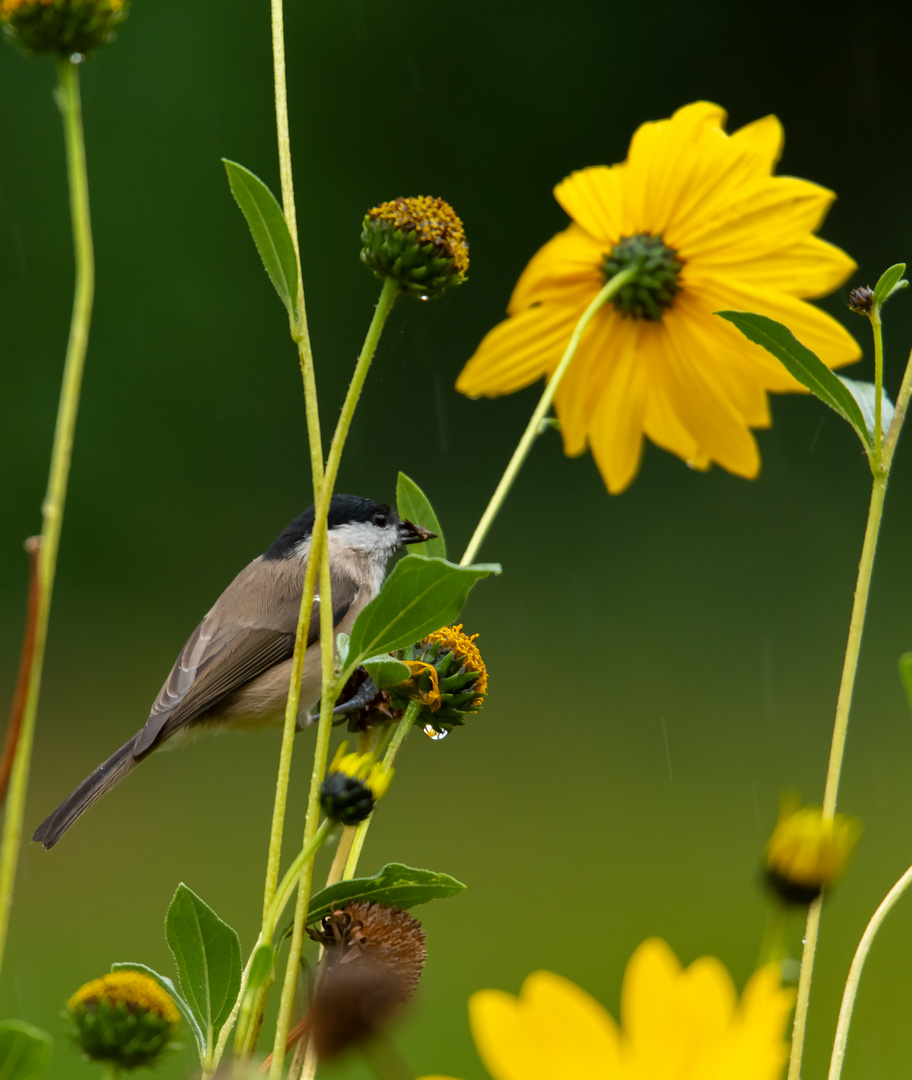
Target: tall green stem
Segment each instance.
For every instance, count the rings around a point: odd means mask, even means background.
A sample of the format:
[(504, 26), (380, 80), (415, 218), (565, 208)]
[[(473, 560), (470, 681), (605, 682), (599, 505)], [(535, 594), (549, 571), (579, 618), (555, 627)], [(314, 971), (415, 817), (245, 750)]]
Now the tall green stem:
[[(910, 356), (897, 400), (893, 418), (879, 455), (875, 446), (874, 478), (865, 533), (857, 578), (848, 638), (836, 709), (823, 804), (823, 817), (831, 821), (835, 814), (851, 704), (864, 625), (871, 578), (891, 465), (912, 390), (912, 356)], [(817, 899), (809, 908), (802, 956), (788, 1076), (788, 1080), (800, 1080), (800, 1075), (814, 962), (819, 931), (821, 899)], [(879, 339), (879, 324), (875, 328), (875, 340)]]
[[(399, 283), (386, 277), (347, 392), (327, 459), (322, 488), (317, 504), (312, 542), (319, 550), (327, 551), (326, 523), (329, 506), (344, 447), (358, 401), (383, 329), (399, 291)], [(281, 1076), (312, 884), (312, 858), (302, 869), (299, 881), (294, 927), (280, 1003), (270, 1074), (272, 1080)], [(303, 842), (306, 847), (317, 831), (320, 816), (319, 797), (320, 786), (325, 775), (332, 721), (334, 670), (334, 649), (324, 647), (322, 651), (323, 665), (323, 692)], [(332, 603), (320, 603), (321, 642), (333, 642)], [(321, 596), (331, 597), (328, 561), (324, 558), (321, 569)]]
[(874, 462), (879, 464), (882, 453), (882, 397), (883, 375), (883, 348), (881, 310), (880, 304), (874, 304), (870, 316), (874, 342), (875, 364), (875, 420), (874, 443)]
[(73, 307), (54, 437), (48, 486), (42, 509), (43, 519), (39, 571), (40, 591), (34, 641), (23, 718), (9, 785), (0, 858), (0, 968), (5, 950), (14, 882), (22, 834), (22, 827), (49, 618), (77, 415), (94, 295), (94, 263), (84, 138), (77, 66), (62, 57), (57, 61), (58, 87), (56, 97), (63, 119), (76, 269)]
[(480, 546), (488, 532), (542, 428), (542, 423), (550, 408), (556, 392), (574, 356), (582, 336), (594, 315), (631, 279), (636, 276), (639, 267), (632, 267), (617, 273), (604, 286), (582, 315), (573, 332), (563, 355), (554, 373), (548, 381), (541, 398), (533, 413), (522, 437), (477, 527), (461, 560), (461, 565), (469, 565), (474, 559)]
[[(296, 301), (297, 318), (292, 328), (292, 336), (298, 349), (304, 391), (306, 422), (310, 455), (314, 504), (318, 503), (323, 480), (323, 453), (314, 367), (307, 320), (296, 218), (286, 89), (283, 0), (271, 0), (271, 16), (276, 123), (283, 210), (295, 252), (298, 287)], [(270, 835), (264, 891), (263, 915), (264, 923), (273, 900), (280, 867), (282, 841), (296, 726), (301, 671), (313, 600), (320, 549), (315, 543), (311, 550), (311, 561), (305, 580), (296, 636), (289, 696), (286, 707)]]

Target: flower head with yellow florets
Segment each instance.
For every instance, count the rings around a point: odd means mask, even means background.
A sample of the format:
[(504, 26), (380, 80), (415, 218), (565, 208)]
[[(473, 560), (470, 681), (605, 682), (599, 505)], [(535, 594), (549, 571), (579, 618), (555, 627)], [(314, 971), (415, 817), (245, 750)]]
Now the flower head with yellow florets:
[(592, 318), (554, 400), (567, 455), (579, 455), (589, 447), (610, 492), (624, 491), (639, 470), (644, 435), (700, 470), (715, 462), (737, 475), (752, 478), (759, 472), (759, 451), (750, 429), (770, 426), (767, 392), (803, 389), (775, 359), (713, 313), (727, 308), (756, 312), (781, 321), (831, 368), (850, 363), (861, 356), (856, 342), (835, 320), (805, 301), (838, 288), (856, 266), (843, 251), (814, 236), (835, 194), (806, 180), (772, 174), (784, 144), (781, 124), (771, 115), (728, 135), (724, 129), (726, 112), (714, 103), (698, 102), (679, 109), (670, 119), (642, 125), (633, 136), (625, 163), (576, 171), (554, 188), (555, 197), (573, 221), (535, 255), (521, 276), (508, 305), (509, 318), (487, 335), (458, 378), (457, 389), (471, 397), (503, 395), (553, 374), (579, 319), (614, 273), (633, 267), (637, 274)]

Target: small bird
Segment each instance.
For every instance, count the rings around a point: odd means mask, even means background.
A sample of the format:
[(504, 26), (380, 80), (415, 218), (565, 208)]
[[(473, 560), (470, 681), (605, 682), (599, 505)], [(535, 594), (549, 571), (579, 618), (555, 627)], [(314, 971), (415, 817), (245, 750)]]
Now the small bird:
[[(283, 724), (295, 638), (314, 519), (312, 506), (290, 524), (265, 551), (238, 574), (190, 636), (174, 664), (141, 730), (105, 761), (37, 828), (32, 838), (49, 850), (91, 804), (122, 780), (144, 758), (170, 740), (173, 745), (211, 728), (249, 728)], [(394, 509), (366, 498), (335, 494), (328, 513), (328, 538), (334, 631), (349, 633), (357, 615), (379, 592), (389, 557), (403, 545), (431, 540), (436, 535), (399, 517)], [(321, 650), (312, 648), (320, 637), (319, 596), (315, 594), (304, 661), (297, 721), (299, 730), (312, 722), (310, 711), (321, 695)]]

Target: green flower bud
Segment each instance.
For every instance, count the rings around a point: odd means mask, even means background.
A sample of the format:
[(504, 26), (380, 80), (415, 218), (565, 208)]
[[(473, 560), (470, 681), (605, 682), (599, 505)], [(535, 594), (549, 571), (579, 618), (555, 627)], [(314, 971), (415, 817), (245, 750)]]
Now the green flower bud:
[(72, 1024), (72, 1038), (89, 1059), (112, 1063), (121, 1069), (130, 1070), (153, 1064), (168, 1047), (175, 1033), (179, 1018), (179, 1013), (172, 999), (152, 978), (136, 971), (118, 971), (87, 983), (76, 992), (68, 1002), (67, 1012)]

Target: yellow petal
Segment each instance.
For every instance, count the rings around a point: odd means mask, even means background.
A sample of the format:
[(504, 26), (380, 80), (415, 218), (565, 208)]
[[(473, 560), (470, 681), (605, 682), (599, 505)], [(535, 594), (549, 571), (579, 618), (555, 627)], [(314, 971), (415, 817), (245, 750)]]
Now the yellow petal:
[(681, 203), (690, 203), (710, 182), (719, 180), (717, 160), (726, 138), (722, 129), (727, 114), (719, 106), (706, 102), (697, 102), (677, 110), (670, 119), (641, 125), (632, 138), (628, 154), (626, 183), (628, 216), (635, 225), (634, 231), (663, 235), (681, 211)]
[[(800, 342), (810, 349), (830, 368), (840, 367), (854, 362), (861, 357), (861, 348), (845, 328), (831, 316), (806, 301), (772, 289), (751, 288), (732, 278), (717, 283), (706, 283), (699, 289), (699, 299), (712, 311), (729, 309), (753, 312), (768, 316), (786, 325)], [(770, 373), (769, 390), (794, 390), (794, 382), (779, 362), (757, 346), (758, 352), (747, 348), (744, 353)]]
[(555, 400), (555, 409), (560, 419), (565, 453), (569, 456), (575, 456), (584, 452), (588, 444), (588, 434), (594, 412), (599, 405), (609, 382), (618, 357), (628, 346), (630, 336), (634, 333), (634, 321), (622, 318), (611, 306), (605, 306), (593, 319), (582, 338), (576, 353), (558, 390)]
[(591, 300), (604, 284), (601, 266), (608, 247), (602, 248), (590, 235), (577, 225), (571, 224), (568, 228), (555, 236), (534, 255), (519, 278), (508, 305), (508, 312), (513, 315), (536, 303), (575, 303), (578, 296), (587, 295)]
[(758, 170), (769, 174), (781, 156), (784, 143), (784, 133), (781, 123), (775, 115), (769, 115), (743, 126), (730, 136), (731, 142), (741, 152), (751, 156)]
[(807, 236), (793, 244), (768, 253), (761, 259), (743, 259), (739, 251), (722, 248), (713, 254), (705, 255), (689, 266), (685, 275), (691, 289), (699, 290), (703, 282), (724, 281), (734, 276), (744, 286), (785, 292), (800, 298), (811, 298), (828, 294), (840, 286), (857, 268), (855, 262), (839, 248), (815, 236)]
[(550, 1073), (542, 1055), (542, 1048), (530, 1016), (518, 998), (500, 991), (486, 990), (475, 993), (469, 1000), (470, 1024), (477, 1051), (493, 1080), (560, 1080)]
[(624, 1032), (629, 1044), (629, 1056), (637, 1065), (637, 1076), (657, 1080), (673, 1077), (679, 1062), (673, 1054), (669, 1053), (668, 1032), (674, 1021), (674, 985), (681, 972), (681, 966), (668, 944), (654, 937), (641, 944), (628, 962), (622, 986), (621, 1011)]
[(586, 305), (593, 298), (589, 296), (576, 306), (546, 305), (531, 308), (507, 319), (488, 333), (459, 376), (456, 385), (458, 391), (471, 397), (486, 396), (494, 397), (520, 389), (554, 370)]
[(580, 227), (609, 249), (624, 235), (629, 235), (630, 222), (625, 211), (626, 178), (624, 165), (616, 165), (611, 167), (603, 166), (590, 167), (573, 173), (554, 188), (554, 196), (566, 212)]
[(669, 332), (664, 338), (668, 362), (665, 372), (667, 390), (676, 412), (697, 441), (702, 451), (729, 471), (746, 478), (754, 478), (759, 470), (759, 455), (755, 441), (745, 421), (729, 400), (718, 382), (713, 382), (711, 375), (700, 363), (699, 343), (692, 338), (686, 319), (674, 312), (675, 319), (668, 318)]
[(537, 972), (528, 977), (522, 987), (521, 996), (534, 1025), (551, 1073), (565, 1080), (614, 1080), (620, 1069), (619, 1033), (615, 1021), (597, 1002), (572, 982), (549, 972)]
[(649, 361), (643, 344), (649, 328), (642, 323), (635, 323), (619, 351), (600, 391), (597, 407), (589, 425), (589, 440), (595, 461), (610, 493), (618, 494), (627, 488), (637, 473), (642, 455), (643, 421), (647, 391)]

